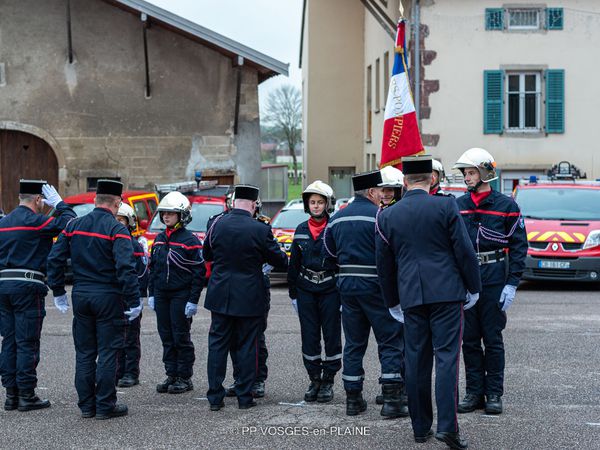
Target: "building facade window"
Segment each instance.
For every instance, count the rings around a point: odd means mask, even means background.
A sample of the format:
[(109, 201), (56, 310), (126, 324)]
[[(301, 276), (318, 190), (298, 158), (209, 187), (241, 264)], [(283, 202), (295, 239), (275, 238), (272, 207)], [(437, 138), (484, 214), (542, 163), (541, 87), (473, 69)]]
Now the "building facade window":
[(522, 9), (507, 9), (508, 21), (508, 30), (537, 30), (541, 28), (541, 10), (537, 8), (526, 8)]
[(507, 73), (507, 88), (506, 97), (507, 131), (540, 131), (541, 84), (541, 73), (531, 72), (523, 73)]
[(385, 108), (385, 104), (387, 101), (389, 87), (390, 81), (389, 55), (389, 54), (390, 53), (386, 51), (384, 54), (383, 61), (383, 69), (384, 97), (383, 96), (384, 103), (384, 110)]

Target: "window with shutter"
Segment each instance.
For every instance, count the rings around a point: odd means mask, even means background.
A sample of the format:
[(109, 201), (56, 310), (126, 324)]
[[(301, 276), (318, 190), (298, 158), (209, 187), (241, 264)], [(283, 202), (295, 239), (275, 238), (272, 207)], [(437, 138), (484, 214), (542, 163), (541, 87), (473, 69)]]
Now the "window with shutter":
[(504, 27), (504, 10), (501, 8), (487, 8), (485, 11), (485, 20), (486, 30), (502, 30)]
[(564, 113), (564, 91), (565, 71), (561, 69), (546, 70), (546, 133), (564, 133), (565, 124)]
[(546, 28), (549, 30), (563, 30), (563, 8), (546, 8)]
[(501, 134), (503, 131), (503, 84), (504, 72), (501, 70), (486, 70), (484, 73), (484, 134)]

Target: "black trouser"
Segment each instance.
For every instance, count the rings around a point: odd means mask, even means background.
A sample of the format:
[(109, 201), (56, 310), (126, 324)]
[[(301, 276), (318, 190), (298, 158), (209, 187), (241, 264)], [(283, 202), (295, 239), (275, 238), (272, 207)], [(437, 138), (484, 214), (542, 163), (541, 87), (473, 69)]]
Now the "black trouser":
[(40, 359), (40, 339), (43, 321), (46, 314), (44, 299), (45, 295), (38, 293), (32, 294), (0, 294), (0, 333), (3, 337), (0, 358), (0, 373), (2, 380), (2, 385), (7, 388), (17, 387), (21, 390), (34, 389), (37, 385), (37, 376), (36, 369)]
[(155, 309), (157, 320), (157, 326), (163, 347), (163, 361), (167, 376), (189, 379), (193, 373), (193, 367), (195, 359), (194, 346), (191, 340), (191, 327), (192, 319), (185, 316), (185, 306), (189, 299), (190, 291), (167, 291), (155, 290)]
[(238, 365), (238, 377), (236, 378), (235, 391), (240, 405), (252, 403), (252, 388), (256, 380), (258, 369), (258, 338), (263, 321), (263, 317), (236, 317), (212, 312), (208, 343), (209, 347), (208, 354), (207, 370), (209, 387), (207, 394), (208, 399), (211, 405), (220, 405), (226, 393), (222, 385), (226, 374), (228, 352), (232, 352), (232, 358)]
[(125, 344), (128, 320), (124, 314), (125, 306), (121, 296), (114, 294), (87, 294), (73, 293), (73, 333), (76, 355), (75, 385), (79, 399), (78, 406), (84, 412), (96, 411), (97, 414), (106, 414), (114, 408), (117, 398), (115, 386), (119, 352), (121, 352)]
[[(341, 325), (340, 300), (339, 293), (335, 291), (324, 293), (311, 293), (298, 288), (297, 295), (297, 303), (301, 332), (303, 362), (309, 376), (321, 377), (323, 371), (333, 375), (340, 371), (342, 360)], [(321, 356), (321, 332), (324, 340), (325, 356)]]
[(129, 322), (127, 329), (127, 334), (125, 346), (118, 359), (118, 368), (117, 379), (121, 379), (126, 375), (135, 379), (139, 378), (140, 369), (141, 349), (140, 335), (141, 333), (141, 320), (142, 316), (140, 313), (140, 316), (132, 321)]
[(404, 326), (406, 370), (406, 385), (410, 415), (415, 435), (423, 436), (431, 429), (433, 419), (431, 392), (432, 365), (435, 356), (435, 393), (438, 417), (437, 424), (437, 432), (458, 432), (457, 409), (460, 348), (463, 320), (463, 302), (439, 303), (408, 308), (404, 312), (405, 321)]
[(463, 341), (463, 350), (466, 378), (466, 390), (468, 394), (483, 395), (503, 395), (503, 388), (505, 361), (505, 356), (502, 332), (506, 325), (507, 320), (506, 313), (502, 311), (499, 301), (504, 284), (484, 285), (478, 301), (474, 306), (465, 312), (465, 327)]
[[(258, 346), (258, 370), (256, 378), (256, 382), (265, 382), (268, 376), (268, 368), (266, 363), (268, 358), (268, 350), (266, 344), (266, 339), (265, 332), (267, 328), (268, 320), (268, 311), (265, 315), (259, 331)], [(239, 377), (239, 366), (235, 360), (235, 352), (230, 348), (230, 355), (232, 362), (234, 383), (236, 383)]]
[(381, 368), (380, 384), (389, 383), (403, 383), (404, 369), (404, 351), (403, 326), (392, 317), (379, 294), (352, 296), (342, 294), (342, 322), (345, 338), (345, 343), (343, 353), (343, 371), (342, 375), (345, 390), (351, 392), (362, 391), (364, 377), (363, 358), (368, 346), (369, 333), (372, 327), (378, 346)]

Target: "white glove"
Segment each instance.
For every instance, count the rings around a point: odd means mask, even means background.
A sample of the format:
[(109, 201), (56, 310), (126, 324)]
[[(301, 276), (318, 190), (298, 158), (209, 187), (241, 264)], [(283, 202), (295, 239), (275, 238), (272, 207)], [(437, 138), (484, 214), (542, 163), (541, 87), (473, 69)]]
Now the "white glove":
[(140, 297), (140, 306), (142, 307), (142, 311), (143, 310), (145, 299), (144, 297)]
[(55, 297), (54, 298), (54, 303), (56, 307), (61, 313), (65, 314), (69, 308), (69, 306), (68, 297), (66, 293), (65, 294)]
[(502, 311), (506, 312), (514, 300), (516, 293), (516, 287), (512, 285), (505, 285), (502, 292), (499, 301), (501, 306)]
[(191, 302), (187, 302), (185, 306), (185, 311), (184, 309), (185, 314), (188, 319), (192, 318), (193, 316), (197, 314), (197, 310), (198, 308), (197, 304), (195, 304)]
[(466, 302), (464, 306), (464, 310), (467, 310), (474, 306), (477, 302), (479, 298), (479, 293), (471, 294), (471, 293), (467, 291), (466, 298)]
[(138, 306), (131, 308), (127, 311), (124, 312), (125, 316), (129, 316), (129, 321), (132, 321), (136, 319), (141, 314), (143, 307), (144, 306), (140, 303)]
[(269, 275), (273, 269), (273, 266), (270, 265), (265, 263), (262, 268), (262, 271), (264, 275)]
[(42, 186), (42, 191), (44, 198), (42, 202), (49, 206), (55, 208), (62, 200), (61, 196), (58, 193), (55, 188), (51, 185), (46, 184)]
[(298, 315), (298, 312), (297, 299), (291, 299), (291, 302), (292, 306), (294, 309), (297, 315)]
[(150, 296), (149, 298), (148, 296), (148, 306), (151, 310), (155, 310), (155, 301), (154, 296)]
[(388, 309), (392, 317), (397, 321), (401, 323), (404, 323), (404, 315), (400, 305), (399, 303), (397, 306)]

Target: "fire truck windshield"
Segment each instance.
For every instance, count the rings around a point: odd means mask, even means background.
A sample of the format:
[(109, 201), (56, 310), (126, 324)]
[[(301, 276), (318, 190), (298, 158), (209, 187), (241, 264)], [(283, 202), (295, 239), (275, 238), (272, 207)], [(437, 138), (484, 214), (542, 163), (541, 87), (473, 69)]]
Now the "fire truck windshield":
[(516, 200), (524, 217), (528, 218), (552, 220), (562, 220), (587, 221), (600, 220), (600, 189), (586, 189), (550, 187), (546, 188), (526, 189), (517, 189)]

